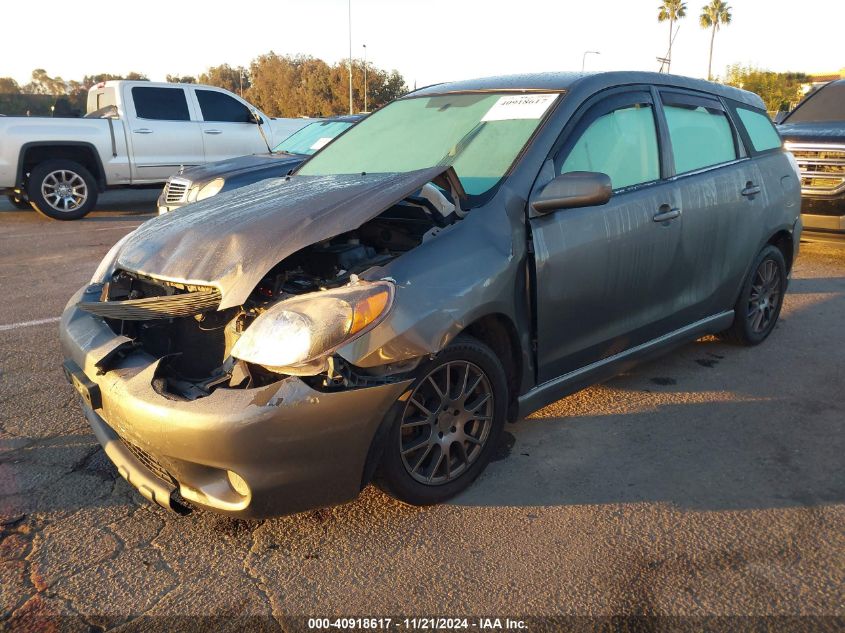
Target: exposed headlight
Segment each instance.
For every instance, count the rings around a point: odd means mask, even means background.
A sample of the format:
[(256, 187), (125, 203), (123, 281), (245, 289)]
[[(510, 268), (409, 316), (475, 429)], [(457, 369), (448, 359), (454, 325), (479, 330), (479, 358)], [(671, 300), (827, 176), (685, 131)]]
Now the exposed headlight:
[(232, 357), (281, 373), (317, 373), (322, 370), (326, 358), (330, 352), (353, 339), (382, 320), (391, 307), (394, 293), (392, 282), (361, 282), (347, 287), (307, 294), (279, 302), (260, 315), (244, 332), (232, 348)]
[(225, 184), (225, 180), (222, 178), (217, 178), (199, 188), (196, 197), (196, 201), (200, 201), (214, 196), (218, 194)]
[(120, 249), (135, 231), (132, 231), (119, 240), (116, 244), (114, 244), (102, 260), (95, 271), (90, 281), (90, 284), (104, 283), (108, 277), (112, 274)]

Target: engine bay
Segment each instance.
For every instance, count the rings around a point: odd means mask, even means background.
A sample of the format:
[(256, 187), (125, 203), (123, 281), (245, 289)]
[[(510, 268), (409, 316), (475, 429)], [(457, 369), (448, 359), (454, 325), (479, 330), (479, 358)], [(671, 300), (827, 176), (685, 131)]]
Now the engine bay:
[[(192, 400), (210, 394), (216, 387), (243, 388), (258, 386), (279, 380), (283, 375), (231, 358), (231, 350), (243, 331), (263, 312), (276, 303), (297, 296), (345, 286), (370, 269), (384, 265), (428, 240), (435, 238), (440, 231), (461, 219), (464, 215), (448, 195), (432, 185), (426, 185), (419, 194), (404, 199), (356, 229), (301, 249), (286, 258), (266, 273), (243, 305), (223, 310), (208, 309), (189, 316), (140, 320), (106, 319), (113, 330), (132, 339), (135, 345), (160, 360), (154, 383), (155, 390), (167, 397)], [(165, 282), (119, 270), (104, 290), (104, 301), (127, 301), (201, 291), (201, 287)], [(337, 382), (343, 371), (336, 375), (316, 377), (325, 386)]]

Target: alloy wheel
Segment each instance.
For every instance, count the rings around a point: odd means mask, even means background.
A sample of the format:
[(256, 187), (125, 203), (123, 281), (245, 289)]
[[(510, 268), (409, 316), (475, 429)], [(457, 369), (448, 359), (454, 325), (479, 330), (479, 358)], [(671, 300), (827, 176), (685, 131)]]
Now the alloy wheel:
[(73, 211), (84, 205), (88, 197), (88, 187), (81, 175), (69, 170), (57, 170), (47, 174), (44, 178), (41, 185), (41, 192), (45, 201), (54, 209), (61, 212)]
[(771, 259), (764, 259), (757, 268), (752, 285), (748, 304), (746, 318), (750, 328), (755, 333), (762, 333), (768, 328), (778, 311), (781, 298), (781, 274), (776, 262)]
[(468, 361), (452, 361), (435, 368), (417, 385), (407, 402), (401, 422), (399, 441), (403, 465), (414, 480), (427, 485), (440, 485), (452, 481), (461, 475), (479, 458), (490, 435), (494, 409), (494, 396), (490, 380), (478, 366)]

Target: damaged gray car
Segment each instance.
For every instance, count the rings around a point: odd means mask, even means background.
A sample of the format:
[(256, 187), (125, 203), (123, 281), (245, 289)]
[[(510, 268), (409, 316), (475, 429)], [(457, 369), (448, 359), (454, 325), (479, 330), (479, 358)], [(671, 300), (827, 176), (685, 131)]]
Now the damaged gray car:
[(92, 278), (69, 302), (60, 323), (66, 373), (80, 394), (85, 415), (118, 471), (148, 499), (183, 513), (196, 506), (244, 518), (277, 515), (350, 501), (372, 480), (405, 503), (428, 504), (446, 500), (466, 488), (487, 466), (506, 423), (589, 385), (603, 380), (660, 351), (714, 332), (748, 346), (764, 341), (776, 324), (801, 233), (798, 174), (758, 96), (737, 89), (663, 74), (605, 73), (513, 76), (432, 86), (397, 100), (346, 132), (288, 176), (226, 193), (143, 224), (113, 247)]

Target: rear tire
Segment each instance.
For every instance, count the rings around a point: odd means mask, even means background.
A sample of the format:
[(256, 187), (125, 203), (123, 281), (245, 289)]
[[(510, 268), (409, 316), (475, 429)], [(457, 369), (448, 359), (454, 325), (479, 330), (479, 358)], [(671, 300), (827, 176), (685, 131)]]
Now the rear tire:
[(786, 288), (786, 267), (783, 255), (777, 247), (768, 244), (757, 256), (745, 281), (734, 309), (735, 317), (732, 326), (719, 335), (724, 340), (738, 345), (753, 346), (764, 341), (774, 328), (779, 317)]
[(98, 194), (96, 181), (87, 169), (74, 161), (60, 159), (46, 161), (37, 165), (31, 172), (27, 184), (27, 194), (32, 205), (38, 212), (49, 218), (59, 220), (74, 220), (86, 216), (96, 204)]
[(417, 377), (409, 388), (410, 396), (396, 403), (388, 414), (390, 426), (376, 482), (387, 493), (404, 502), (415, 505), (429, 505), (447, 500), (467, 488), (488, 464), (497, 447), (505, 423), (508, 401), (508, 390), (505, 372), (500, 361), (488, 346), (469, 336), (460, 335), (433, 359), (421, 364), (416, 373)]
[(21, 195), (17, 194), (11, 194), (7, 196), (11, 204), (16, 208), (20, 210), (32, 210), (32, 207), (28, 201), (24, 199)]

